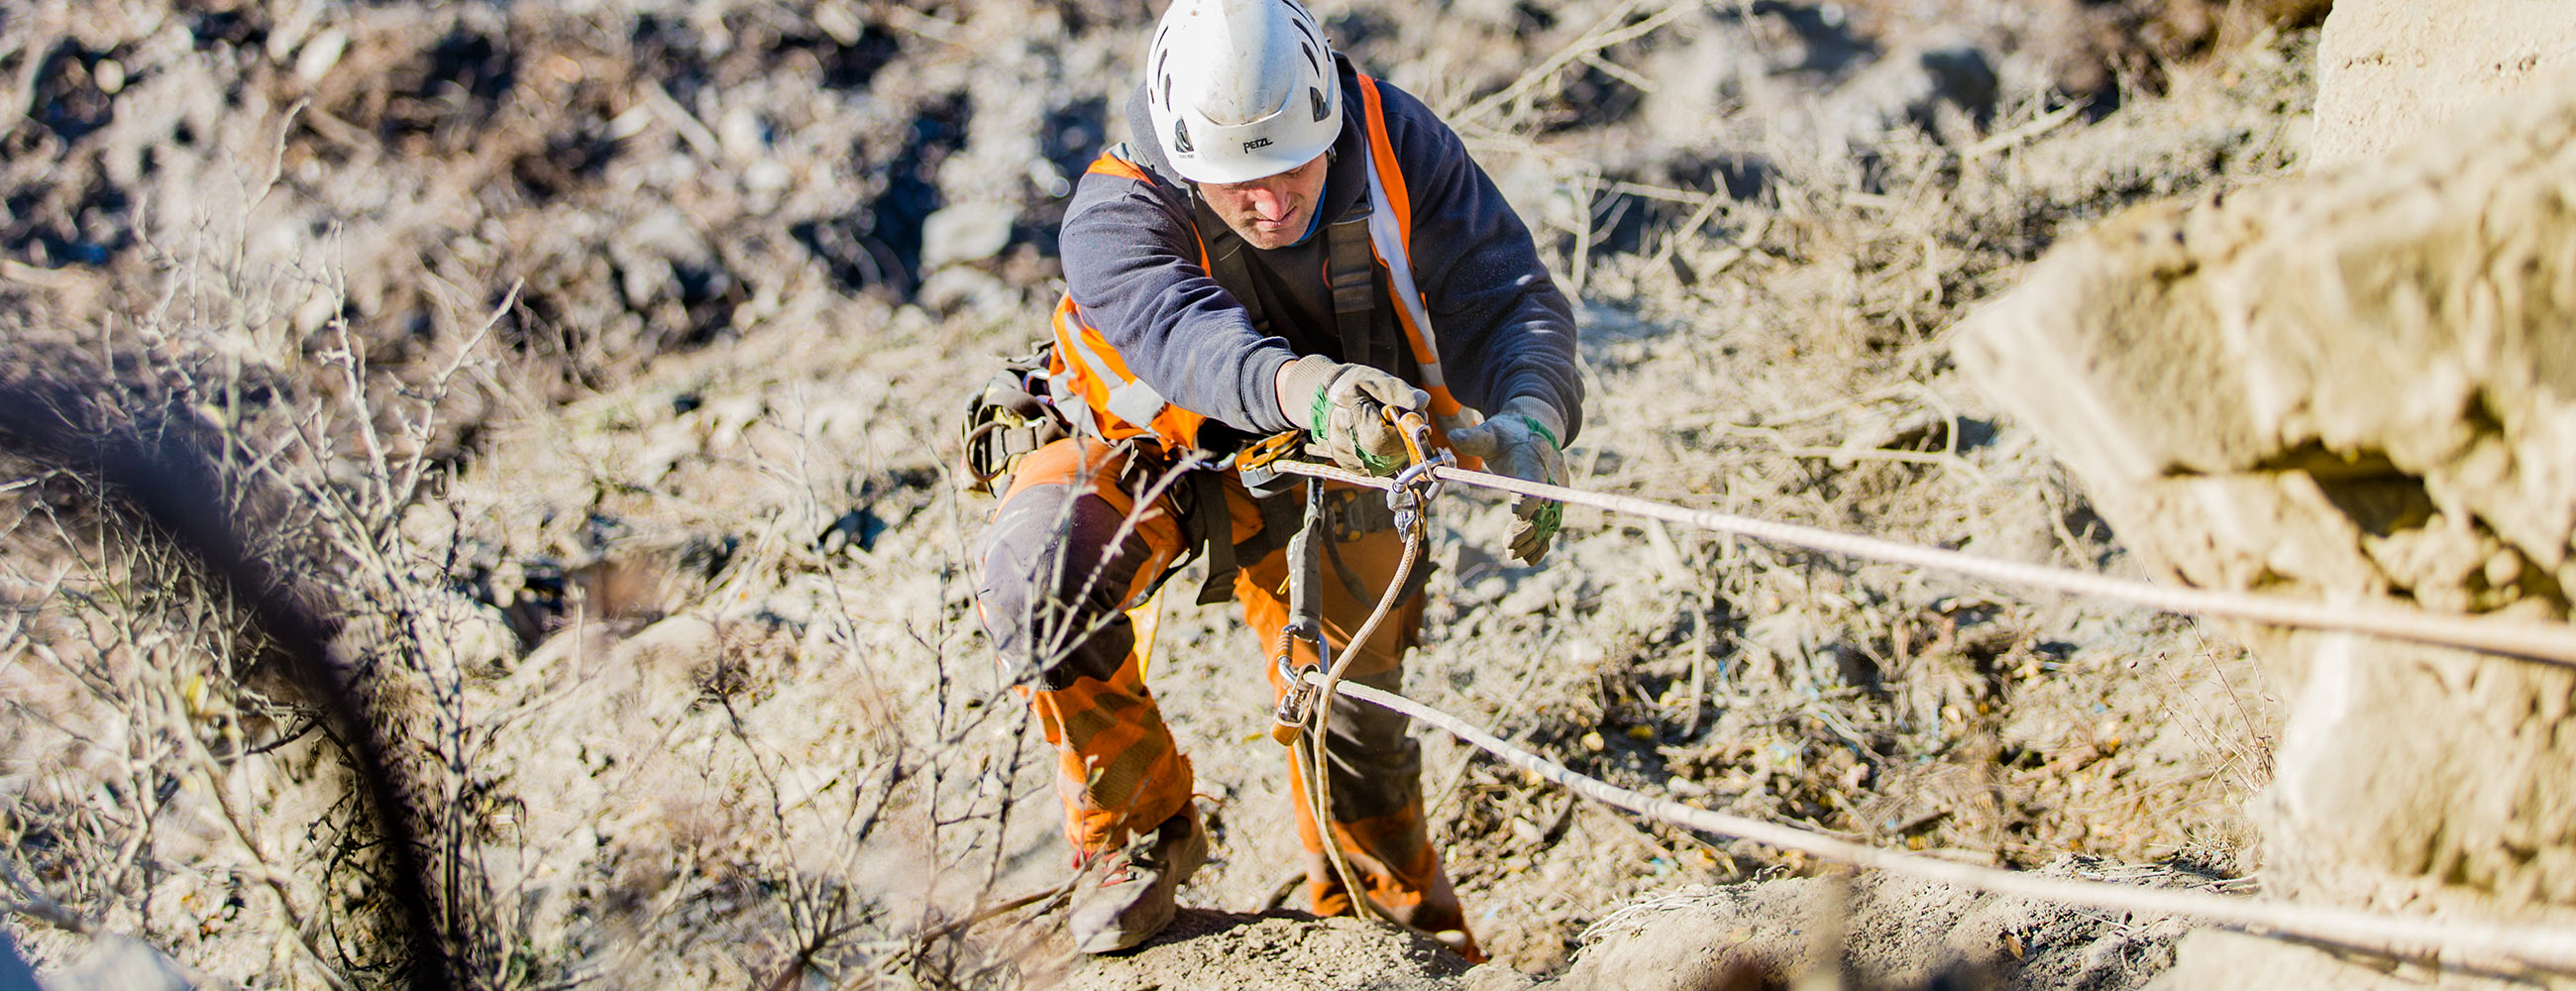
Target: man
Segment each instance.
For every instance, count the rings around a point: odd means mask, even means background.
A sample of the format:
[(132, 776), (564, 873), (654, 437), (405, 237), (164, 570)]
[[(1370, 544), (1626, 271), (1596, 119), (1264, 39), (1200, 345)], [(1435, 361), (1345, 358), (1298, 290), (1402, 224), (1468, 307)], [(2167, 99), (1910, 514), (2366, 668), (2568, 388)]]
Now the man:
[[(1512, 477), (1562, 484), (1561, 446), (1578, 426), (1581, 390), (1571, 309), (1542, 267), (1527, 230), (1451, 131), (1412, 96), (1361, 74), (1330, 49), (1317, 22), (1293, 0), (1175, 0), (1158, 25), (1128, 118), (1141, 139), (1101, 156), (1081, 182), (1061, 231), (1068, 292), (1057, 310), (1048, 392), (1075, 432), (1022, 457), (980, 547), (979, 609), (1002, 657), (1032, 670), (1031, 705), (1060, 757), (1059, 786), (1081, 880), (1068, 924), (1080, 950), (1103, 953), (1140, 944), (1171, 920), (1174, 888), (1203, 861), (1207, 844), (1191, 796), (1191, 774), (1143, 681), (1135, 631), (1122, 611), (1143, 602), (1185, 555), (1205, 555), (1211, 572), (1200, 602), (1236, 598), (1266, 646), (1287, 622), (1287, 539), (1301, 521), (1298, 492), (1255, 496), (1236, 473), (1206, 466), (1250, 439), (1296, 429), (1347, 468), (1387, 473), (1404, 453), (1386, 410), (1430, 412), (1453, 450)], [(1370, 898), (1394, 918), (1482, 959), (1423, 824), (1419, 749), (1401, 716), (1341, 698), (1328, 717), (1332, 833)], [(1390, 584), (1404, 545), (1377, 493), (1349, 486), (1333, 491), (1321, 616), (1335, 652), (1356, 652), (1348, 677), (1381, 688), (1396, 688), (1423, 609), (1415, 582), (1366, 644), (1348, 644)], [(1313, 911), (1329, 916), (1353, 908), (1309, 809), (1297, 807)], [(1525, 499), (1511, 549), (1536, 563), (1555, 532), (1557, 505)], [(1267, 658), (1245, 657), (1286, 688)]]

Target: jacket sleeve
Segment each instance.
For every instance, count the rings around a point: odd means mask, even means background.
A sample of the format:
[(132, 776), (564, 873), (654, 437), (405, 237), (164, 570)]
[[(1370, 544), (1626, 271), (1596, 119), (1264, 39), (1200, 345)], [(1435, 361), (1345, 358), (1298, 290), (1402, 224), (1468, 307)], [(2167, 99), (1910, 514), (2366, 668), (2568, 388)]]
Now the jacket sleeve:
[(1069, 294), (1078, 307), (1139, 378), (1174, 404), (1256, 435), (1294, 428), (1277, 406), (1275, 378), (1281, 366), (1295, 356), (1285, 340), (1256, 331), (1244, 307), (1205, 271), (1196, 237), (1184, 208), (1148, 182), (1102, 171), (1084, 175), (1061, 228), (1060, 247)]
[(1568, 443), (1581, 428), (1583, 394), (1576, 331), (1570, 304), (1541, 262), (1528, 229), (1454, 133), (1414, 97), (1380, 80), (1377, 84), (1398, 162), (1404, 173), (1412, 215), (1411, 262), (1433, 324), (1444, 374), (1460, 402), (1489, 413), (1517, 396), (1533, 396), (1548, 403), (1565, 417)]

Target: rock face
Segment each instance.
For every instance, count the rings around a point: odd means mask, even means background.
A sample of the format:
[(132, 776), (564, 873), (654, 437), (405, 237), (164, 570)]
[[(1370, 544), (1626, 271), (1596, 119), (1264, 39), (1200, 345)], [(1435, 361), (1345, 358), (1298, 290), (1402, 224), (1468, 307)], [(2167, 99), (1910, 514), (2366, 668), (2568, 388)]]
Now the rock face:
[[(2320, 91), (2318, 144), (2355, 160), (2295, 182), (2129, 212), (2035, 264), (2020, 287), (1962, 325), (1957, 356), (1997, 400), (2046, 436), (2126, 544), (2173, 579), (2197, 586), (2565, 621), (2576, 574), (2576, 99), (2554, 87), (2530, 92), (2380, 159), (2357, 159), (2405, 113), (2441, 117), (2440, 100), (2358, 116), (2363, 94)], [(2271, 893), (2336, 904), (2485, 917), (2576, 917), (2576, 672), (2347, 635), (2246, 631), (2292, 708), (2267, 793), (2254, 811), (2265, 837), (2263, 878)], [(2310, 951), (2236, 936), (2187, 941), (2167, 987), (2232, 986), (2252, 966), (2274, 987), (2358, 987), (2378, 978)], [(2328, 29), (2327, 58), (2343, 51), (2346, 90), (2371, 62), (2344, 17), (2397, 25), (2401, 4), (2339, 4)], [(2443, 6), (2454, 27), (2481, 22), (2541, 36), (2518, 18), (2549, 5), (2501, 2)], [(2442, 64), (2461, 66), (2521, 49), (2444, 50)]]
[(2483, 0), (2461, 3), (2424, 3), (2411, 0), (2342, 0), (2328, 19), (2319, 42), (2317, 126), (2308, 154), (2311, 169), (2369, 160), (2426, 134), (2506, 94), (2545, 92), (2544, 82), (2576, 68), (2576, 5), (2544, 0)]

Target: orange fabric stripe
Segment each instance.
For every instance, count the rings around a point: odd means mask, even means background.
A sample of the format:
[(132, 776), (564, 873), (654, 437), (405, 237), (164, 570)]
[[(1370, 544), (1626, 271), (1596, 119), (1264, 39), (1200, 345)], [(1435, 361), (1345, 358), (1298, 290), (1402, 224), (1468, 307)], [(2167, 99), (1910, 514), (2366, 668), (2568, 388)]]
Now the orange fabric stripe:
[[(1056, 310), (1055, 321), (1059, 352), (1069, 352), (1078, 341), (1110, 367), (1093, 370), (1086, 361), (1059, 353), (1073, 371), (1080, 398), (1091, 410), (1101, 433), (1113, 441), (1142, 435), (1152, 436), (1167, 453), (1196, 447), (1196, 436), (1207, 420), (1205, 416), (1167, 401), (1148, 423), (1134, 424), (1108, 411), (1108, 394), (1113, 388), (1136, 380), (1123, 355), (1080, 315), (1079, 308), (1067, 292)], [(1105, 153), (1094, 159), (1086, 172), (1113, 176), (1153, 186), (1151, 175), (1132, 162)], [(1203, 238), (1193, 226), (1192, 232), (1198, 248), (1203, 272), (1212, 274), (1212, 264)]]
[(1093, 160), (1086, 170), (1087, 173), (1103, 174), (1149, 184), (1153, 182), (1146, 172), (1132, 162), (1104, 153)]
[[(1024, 489), (1043, 484), (1081, 486), (1098, 495), (1113, 509), (1123, 515), (1133, 512), (1133, 497), (1117, 484), (1122, 466), (1117, 449), (1086, 437), (1074, 437), (1053, 442), (1026, 456), (1012, 478), (1012, 484), (997, 503), (994, 512), (997, 517), (1003, 506)], [(1148, 518), (1139, 525), (1150, 528), (1155, 518)], [(1153, 540), (1156, 535), (1148, 530), (1148, 539)]]
[(1098, 329), (1080, 318), (1077, 310), (1075, 320), (1077, 330), (1084, 343), (1109, 366), (1102, 370), (1123, 382), (1133, 380), (1134, 376), (1132, 371), (1116, 348), (1110, 344)]
[[(1408, 346), (1417, 364), (1435, 364), (1435, 356), (1420, 328), (1414, 323), (1408, 308), (1398, 305), (1395, 309), (1398, 320), (1405, 333)], [(1462, 407), (1445, 385), (1429, 387), (1432, 411), (1436, 416), (1456, 416)]]
[[(1122, 440), (1142, 431), (1107, 412), (1107, 396), (1112, 384), (1100, 378), (1109, 371), (1096, 368), (1076, 351), (1084, 336), (1098, 336), (1080, 316), (1078, 308), (1067, 292), (1054, 313), (1053, 328), (1056, 346), (1052, 362), (1061, 362), (1070, 373), (1077, 398), (1092, 411), (1094, 423), (1107, 440)], [(1113, 351), (1107, 360), (1116, 360)]]
[[(1395, 306), (1396, 316), (1404, 332), (1409, 347), (1417, 363), (1427, 365), (1434, 362), (1435, 357), (1418, 326), (1414, 321), (1409, 308), (1391, 303)], [(1380, 258), (1381, 264), (1392, 264), (1385, 259)], [(1446, 393), (1445, 385), (1438, 392)], [(1442, 413), (1452, 412), (1435, 410)], [(1390, 286), (1389, 293), (1394, 291)]]
[(1410, 247), (1412, 221), (1408, 193), (1386, 127), (1380, 96), (1374, 78), (1360, 73), (1357, 77), (1362, 96), (1372, 155), (1396, 219), (1400, 238)]
[[(1196, 436), (1207, 420), (1205, 416), (1167, 400), (1163, 407), (1146, 427), (1146, 431), (1161, 441), (1167, 454), (1186, 450), (1196, 446)], [(1202, 273), (1213, 279), (1212, 261), (1209, 256), (1203, 235), (1193, 222), (1190, 228), (1201, 259)]]

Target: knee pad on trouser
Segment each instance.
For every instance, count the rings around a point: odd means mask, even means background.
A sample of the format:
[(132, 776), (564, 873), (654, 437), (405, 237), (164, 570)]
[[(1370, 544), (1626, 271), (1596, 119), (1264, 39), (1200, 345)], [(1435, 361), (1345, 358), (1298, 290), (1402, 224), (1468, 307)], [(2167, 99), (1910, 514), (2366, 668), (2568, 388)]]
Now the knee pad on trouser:
[(1014, 678), (1035, 682), (1025, 690), (1047, 739), (1058, 751), (1057, 788), (1066, 810), (1066, 836), (1078, 851), (1114, 849), (1135, 829), (1149, 828), (1177, 811), (1190, 795), (1191, 773), (1137, 668), (1134, 629), (1123, 611), (1147, 594), (1180, 551), (1181, 531), (1167, 504), (1155, 503), (1131, 523), (1132, 501), (1119, 486), (1124, 458), (1107, 446), (1074, 438), (1048, 445), (1024, 459), (976, 550), (983, 566), (976, 604), (988, 634)]
[(1025, 469), (976, 546), (982, 576), (977, 592), (978, 613), (998, 654), (1016, 681), (1033, 675), (1045, 688), (1061, 689), (1078, 678), (1108, 679), (1135, 647), (1134, 628), (1123, 612), (1131, 599), (1140, 598), (1174, 554), (1156, 546), (1148, 527), (1136, 527), (1118, 540), (1126, 513), (1076, 480), (1054, 481), (1031, 477)]

